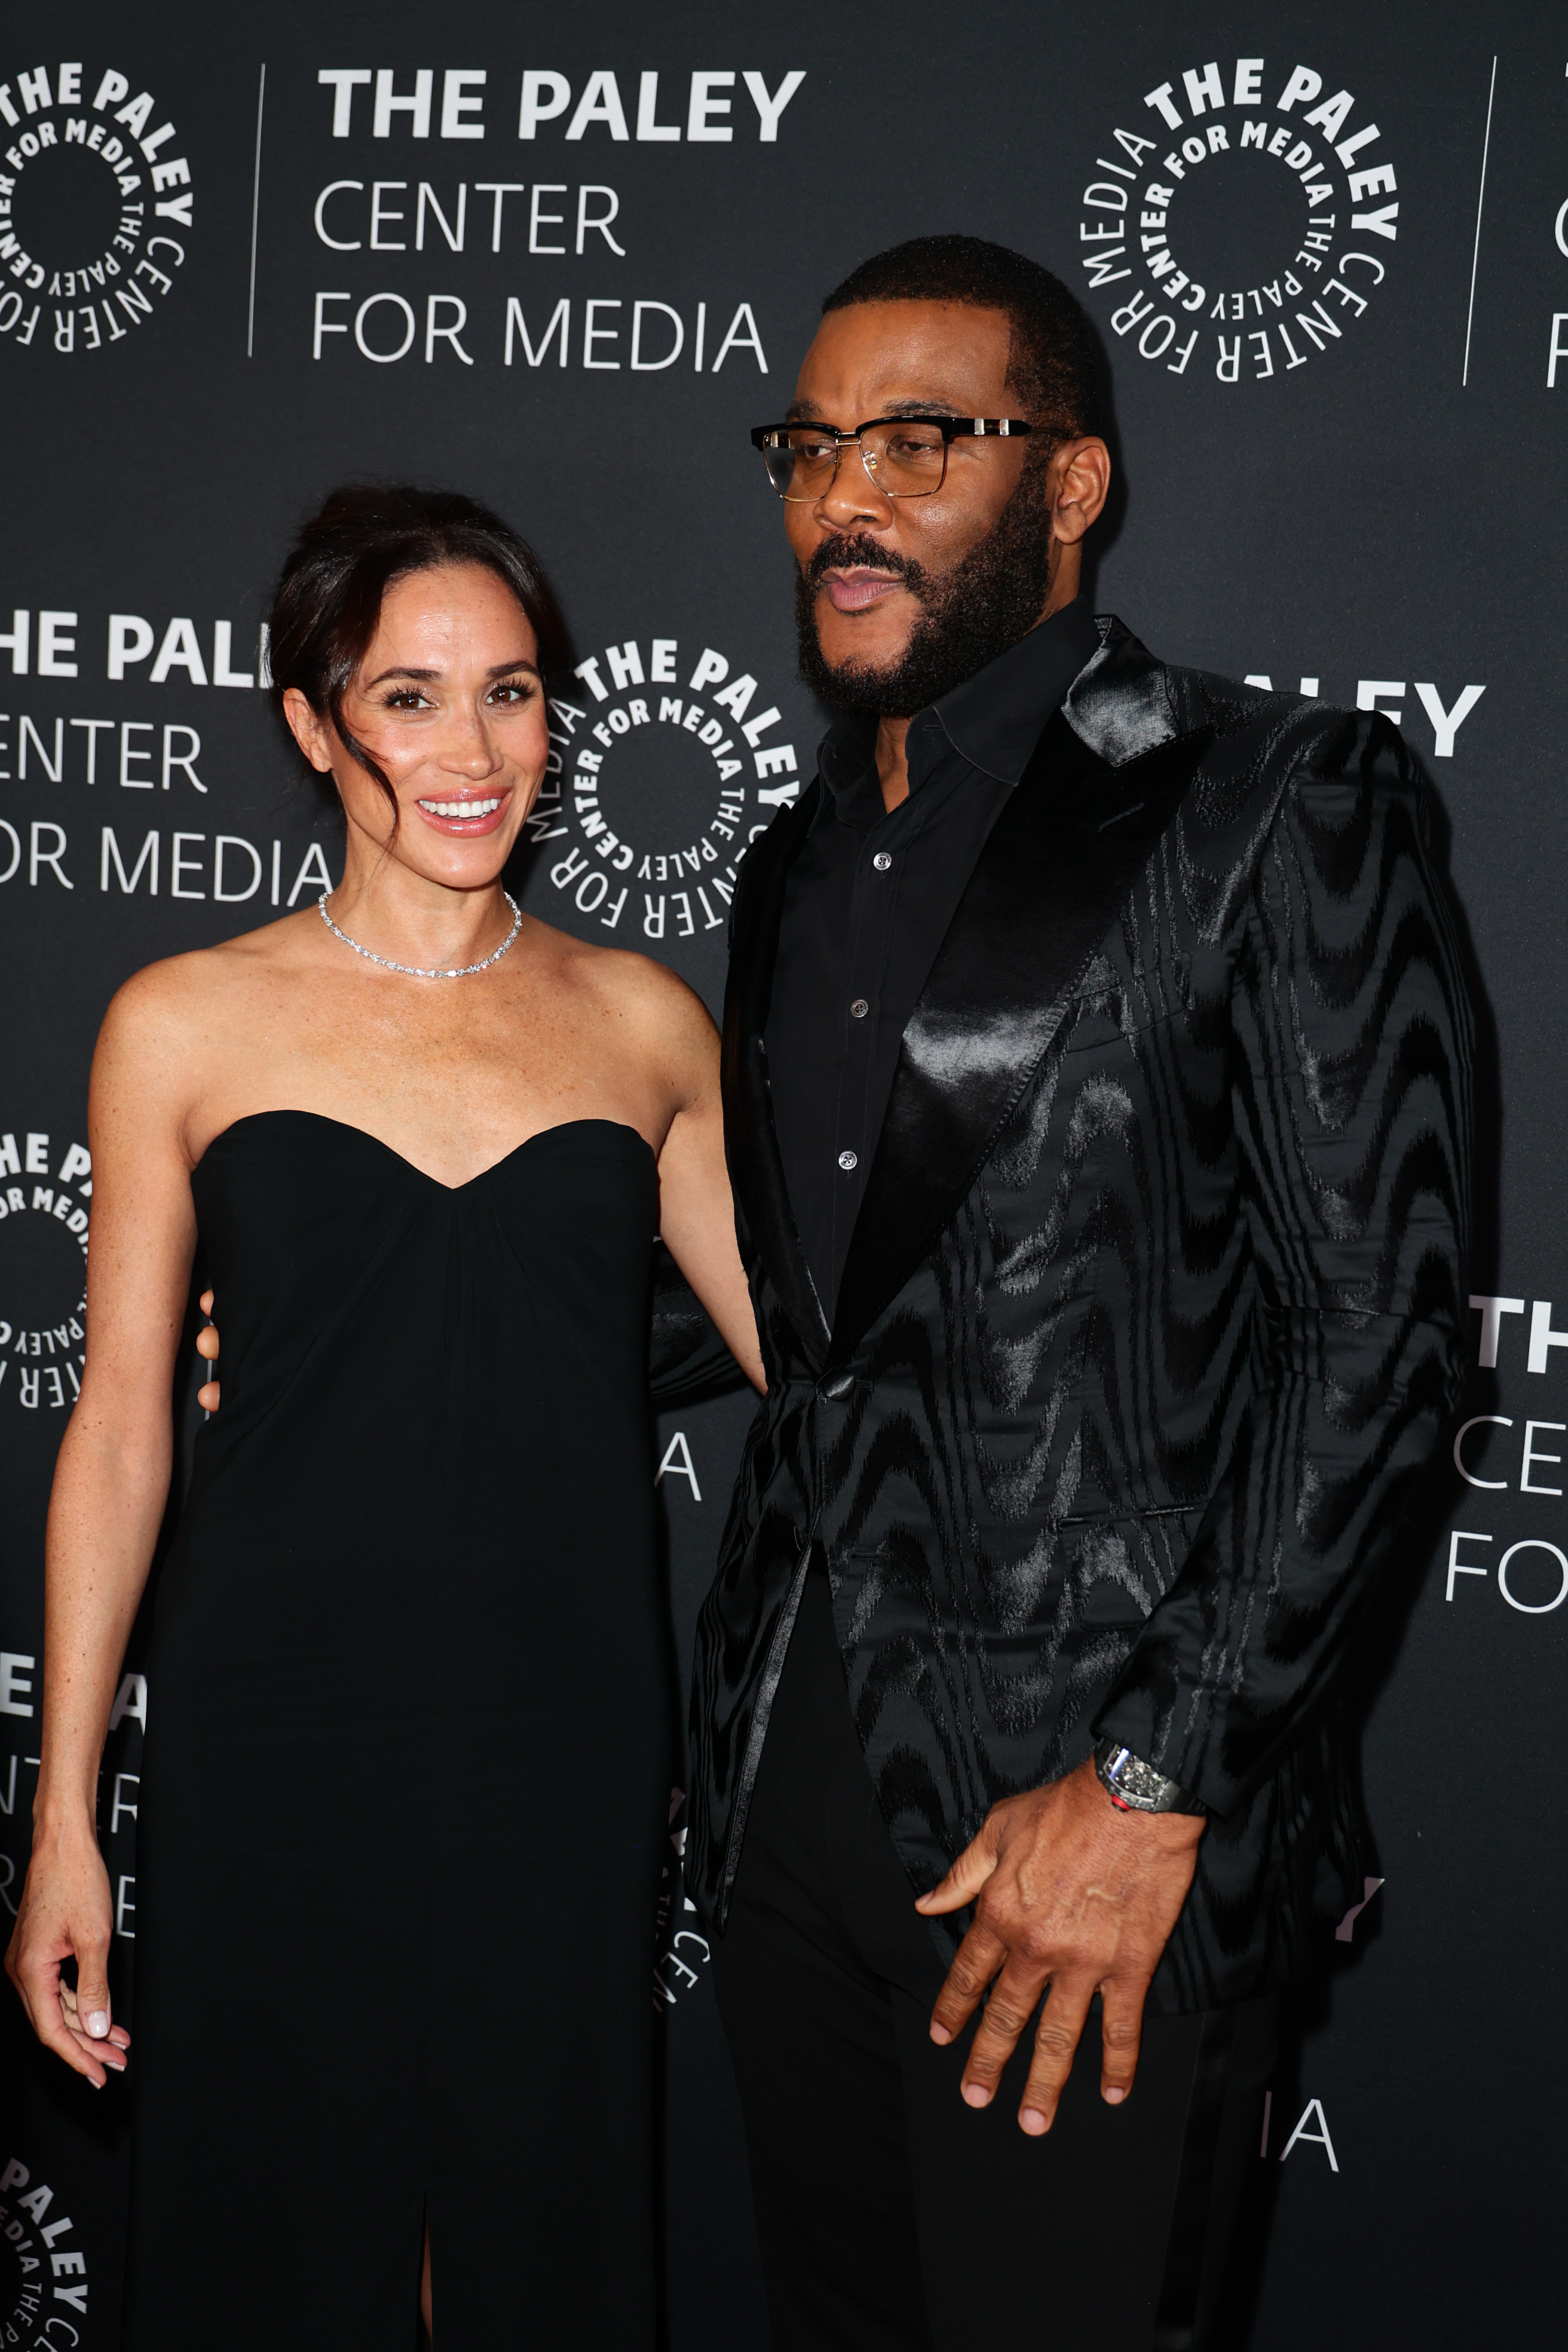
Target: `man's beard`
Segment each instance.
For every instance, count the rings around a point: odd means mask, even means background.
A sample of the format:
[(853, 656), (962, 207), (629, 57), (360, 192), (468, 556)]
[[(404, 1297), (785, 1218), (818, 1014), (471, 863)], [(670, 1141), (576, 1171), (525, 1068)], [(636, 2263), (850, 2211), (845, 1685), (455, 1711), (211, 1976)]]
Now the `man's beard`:
[[(834, 536), (821, 542), (796, 578), (795, 598), (799, 671), (807, 688), (830, 709), (906, 719), (963, 682), (1023, 637), (1037, 624), (1047, 593), (1051, 538), (1043, 468), (1029, 467), (990, 533), (950, 571), (941, 575), (866, 537)], [(854, 658), (834, 667), (822, 653), (813, 608), (824, 571), (860, 565), (895, 574), (923, 608), (900, 659), (878, 668)]]

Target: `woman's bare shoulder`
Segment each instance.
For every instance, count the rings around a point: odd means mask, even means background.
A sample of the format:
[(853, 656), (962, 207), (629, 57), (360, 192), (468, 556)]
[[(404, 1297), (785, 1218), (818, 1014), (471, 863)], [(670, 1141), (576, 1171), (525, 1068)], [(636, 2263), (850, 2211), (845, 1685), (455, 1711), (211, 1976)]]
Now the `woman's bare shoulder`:
[(122, 983), (109, 1003), (100, 1034), (99, 1055), (117, 1064), (190, 1052), (222, 1038), (232, 1017), (241, 1014), (258, 987), (297, 961), (307, 939), (305, 916), (298, 914), (213, 946), (162, 959), (140, 969)]
[(559, 959), (563, 974), (605, 1009), (677, 1037), (711, 1038), (714, 1025), (701, 997), (671, 968), (637, 951), (586, 942), (542, 924), (539, 929), (548, 936), (548, 951)]

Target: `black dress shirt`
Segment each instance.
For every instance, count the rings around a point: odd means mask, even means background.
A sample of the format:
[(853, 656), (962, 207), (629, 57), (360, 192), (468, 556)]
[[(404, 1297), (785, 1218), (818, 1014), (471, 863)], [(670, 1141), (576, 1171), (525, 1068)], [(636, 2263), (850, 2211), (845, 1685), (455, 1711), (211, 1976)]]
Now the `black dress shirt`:
[(876, 721), (854, 715), (836, 722), (819, 750), (822, 802), (788, 878), (765, 1040), (779, 1148), (795, 1221), (824, 1310), (831, 1322), (848, 1246), (882, 1125), (903, 1033), (987, 835), (1050, 718), (1100, 642), (1091, 614), (1079, 598), (910, 721), (906, 740), (910, 796), (890, 813), (885, 811), (874, 760)]

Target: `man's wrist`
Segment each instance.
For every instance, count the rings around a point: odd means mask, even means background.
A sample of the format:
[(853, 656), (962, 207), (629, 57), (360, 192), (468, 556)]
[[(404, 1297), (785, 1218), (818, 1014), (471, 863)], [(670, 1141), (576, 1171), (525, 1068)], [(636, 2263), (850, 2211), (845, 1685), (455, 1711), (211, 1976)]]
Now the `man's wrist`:
[(1111, 1734), (1099, 1739), (1092, 1753), (1096, 1775), (1114, 1803), (1126, 1811), (1203, 1816), (1207, 1809), (1175, 1780), (1147, 1763)]

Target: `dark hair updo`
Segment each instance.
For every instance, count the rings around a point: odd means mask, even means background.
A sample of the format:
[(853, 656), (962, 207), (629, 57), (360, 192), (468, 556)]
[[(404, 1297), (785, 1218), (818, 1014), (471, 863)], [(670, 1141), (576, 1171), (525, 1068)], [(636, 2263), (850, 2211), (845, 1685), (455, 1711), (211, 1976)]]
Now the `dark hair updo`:
[(532, 548), (492, 510), (462, 494), (401, 484), (353, 484), (334, 489), (302, 526), (280, 573), (268, 620), (271, 692), (280, 716), (287, 689), (300, 689), (316, 714), (329, 719), (347, 751), (387, 796), (396, 833), (397, 798), (384, 772), (344, 723), (342, 703), (375, 635), (386, 590), (394, 582), (417, 572), (451, 565), (481, 565), (510, 587), (534, 631), (546, 678), (567, 659), (567, 634), (553, 591)]

